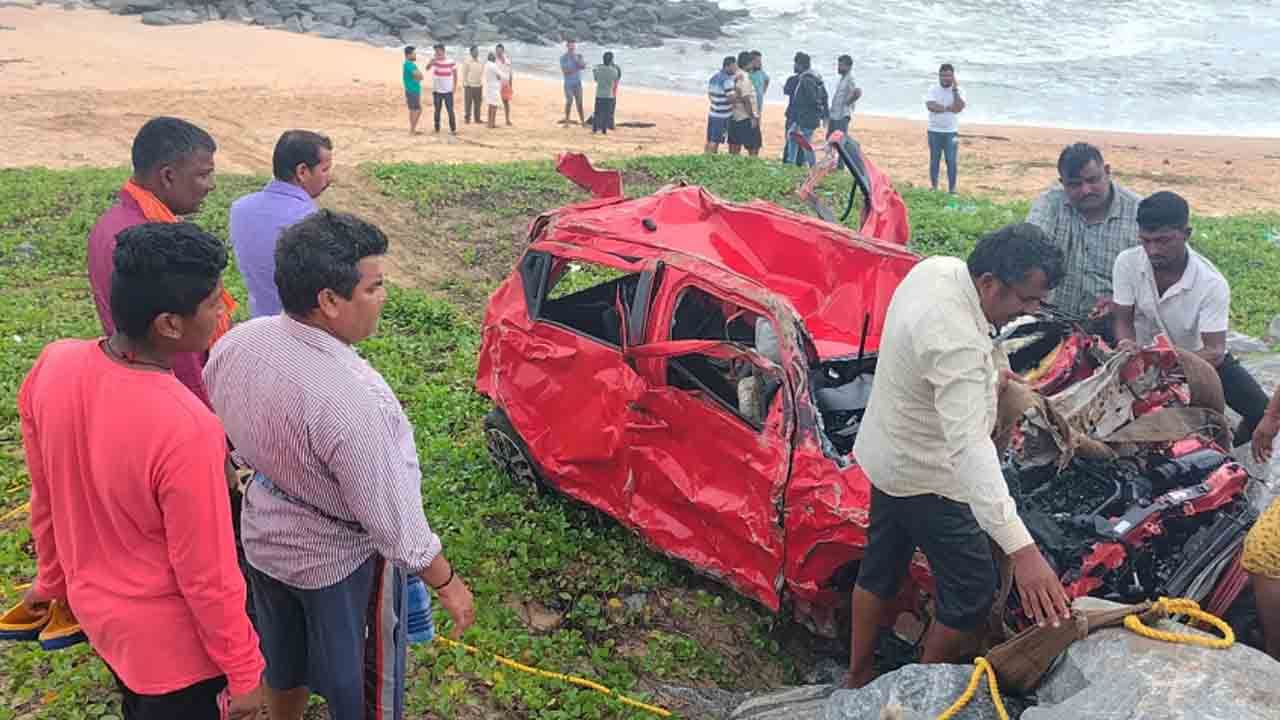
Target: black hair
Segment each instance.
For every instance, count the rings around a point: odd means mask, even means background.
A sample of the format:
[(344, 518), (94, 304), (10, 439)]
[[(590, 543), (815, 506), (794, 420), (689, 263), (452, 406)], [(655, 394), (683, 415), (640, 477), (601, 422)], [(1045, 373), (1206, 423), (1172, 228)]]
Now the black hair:
[(386, 254), (388, 244), (387, 237), (378, 227), (353, 215), (324, 209), (316, 212), (285, 230), (278, 241), (275, 252), (275, 280), (284, 310), (294, 316), (305, 316), (318, 306), (318, 294), (325, 289), (330, 289), (349, 300), (360, 278), (356, 265), (362, 258)]
[(412, 54), (416, 51), (416, 47), (412, 45), (407, 45), (404, 49), (404, 55), (407, 56)]
[(304, 162), (308, 168), (314, 169), (320, 162), (320, 149), (332, 150), (332, 142), (327, 136), (307, 130), (288, 130), (282, 134), (278, 140), (273, 153), (273, 173), (276, 179), (286, 182), (296, 179), (296, 167)]
[(750, 52), (744, 50), (739, 53), (736, 60), (738, 66), (744, 68), (749, 65), (750, 65), (752, 60)]
[(1101, 168), (1105, 164), (1103, 156), (1098, 148), (1088, 143), (1079, 142), (1065, 147), (1061, 152), (1057, 164), (1057, 166), (1061, 179), (1078, 178), (1084, 167), (1091, 162), (1096, 161)]
[(843, 54), (838, 57), (838, 63), (850, 65), (850, 67), (853, 63), (853, 60), (851, 56), (847, 54)]
[(1137, 221), (1139, 228), (1146, 230), (1156, 230), (1161, 228), (1172, 227), (1180, 229), (1188, 227), (1189, 221), (1189, 206), (1185, 199), (1173, 192), (1167, 191), (1160, 191), (1145, 198), (1139, 203), (1137, 211)]
[(216, 143), (209, 133), (195, 125), (182, 119), (162, 116), (151, 119), (140, 128), (133, 141), (131, 155), (135, 175), (143, 175), (159, 167), (175, 163), (198, 151), (216, 152)]
[(1038, 268), (1044, 273), (1051, 289), (1060, 284), (1065, 272), (1063, 251), (1054, 246), (1038, 226), (1027, 223), (1017, 223), (1004, 226), (983, 236), (968, 257), (967, 263), (970, 274), (976, 278), (989, 273), (1008, 286), (1024, 281), (1033, 270)]
[(761, 51), (757, 50), (752, 50), (751, 49), (750, 54), (753, 58), (758, 57), (762, 57), (762, 55)]
[(446, 49), (444, 44), (442, 43), (437, 43), (433, 45), (433, 50), (442, 50)]
[(147, 340), (154, 319), (162, 313), (171, 313), (190, 317), (213, 292), (227, 263), (227, 248), (220, 240), (190, 223), (147, 223), (125, 229), (118, 234), (114, 251), (110, 290), (110, 311), (115, 328), (133, 341)]
[(722, 68), (727, 67), (732, 64), (736, 64), (737, 60), (734, 56), (725, 56), (722, 61)]
[(939, 68), (939, 73), (948, 71), (954, 73), (954, 66), (950, 63), (942, 63)]
[(811, 58), (807, 53), (801, 52), (796, 52), (793, 62), (797, 65), (806, 70), (811, 67)]
[(504, 49), (505, 51), (505, 46), (501, 43), (499, 43), (494, 47), (497, 49)]
[(606, 51), (603, 55), (603, 63), (606, 65), (611, 65), (613, 61), (614, 57), (613, 53), (610, 51)]
[(478, 45), (473, 45), (469, 46), (469, 51), (474, 51), (478, 53), (478, 49), (479, 51)]

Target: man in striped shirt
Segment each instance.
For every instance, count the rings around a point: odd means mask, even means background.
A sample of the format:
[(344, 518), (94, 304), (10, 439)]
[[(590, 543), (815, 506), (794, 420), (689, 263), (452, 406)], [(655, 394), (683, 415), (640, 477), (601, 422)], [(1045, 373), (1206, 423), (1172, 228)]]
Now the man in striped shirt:
[(708, 94), (710, 105), (707, 128), (707, 141), (705, 149), (706, 154), (716, 154), (721, 143), (725, 141), (732, 115), (732, 103), (731, 94), (733, 90), (737, 73), (737, 58), (728, 55), (722, 62), (722, 70), (710, 77), (708, 85)]
[(326, 698), (332, 718), (402, 718), (405, 663), (406, 573), (416, 574), (432, 587), (452, 619), (455, 637), (471, 624), (475, 614), (470, 591), (452, 569), (424, 515), (419, 464), (410, 423), (386, 382), (351, 346), (373, 335), (386, 297), (382, 271), (388, 240), (378, 228), (353, 216), (321, 210), (285, 231), (277, 246), (275, 275), (284, 313), (242, 323), (217, 344), (204, 373), (212, 402), (238, 452), (256, 471), (245, 496), (242, 533), (267, 668), (267, 698), (273, 720), (301, 718), (312, 690)]
[(458, 79), (458, 72), (455, 62), (447, 58), (444, 44), (434, 44), (434, 55), (425, 68), (431, 72), (433, 92), (434, 124), (434, 132), (439, 134), (441, 127), (441, 113), (442, 107), (446, 109), (448, 114), (450, 133), (456, 136), (456, 121), (454, 107), (454, 94)]

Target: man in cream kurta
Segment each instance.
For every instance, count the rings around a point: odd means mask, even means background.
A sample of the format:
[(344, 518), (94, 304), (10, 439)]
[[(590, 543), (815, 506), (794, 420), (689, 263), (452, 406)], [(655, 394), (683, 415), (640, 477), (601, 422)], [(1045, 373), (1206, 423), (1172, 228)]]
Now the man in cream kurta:
[(853, 596), (853, 650), (847, 684), (858, 688), (873, 679), (872, 662), (880, 616), (897, 593), (916, 546), (928, 557), (936, 583), (936, 618), (925, 644), (923, 662), (962, 662), (977, 649), (977, 630), (984, 625), (998, 584), (989, 538), (1011, 557), (1024, 609), (1039, 623), (1055, 623), (1067, 613), (1067, 600), (1057, 577), (1035, 546), (1010, 497), (992, 435), (996, 424), (998, 395), (1006, 366), (993, 341), (996, 326), (1035, 310), (1064, 273), (1062, 255), (1034, 225), (1011, 225), (983, 236), (967, 262), (941, 256), (924, 260), (909, 273), (894, 294), (887, 313), (872, 393), (853, 453), (872, 483), (869, 542)]

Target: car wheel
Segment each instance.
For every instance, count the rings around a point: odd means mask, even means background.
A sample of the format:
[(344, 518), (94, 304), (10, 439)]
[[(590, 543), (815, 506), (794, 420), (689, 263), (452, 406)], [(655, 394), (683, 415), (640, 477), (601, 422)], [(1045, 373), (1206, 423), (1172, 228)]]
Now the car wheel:
[(545, 489), (545, 484), (523, 440), (514, 429), (505, 413), (496, 407), (485, 416), (484, 425), (487, 448), (494, 463), (515, 483), (532, 485), (540, 490)]

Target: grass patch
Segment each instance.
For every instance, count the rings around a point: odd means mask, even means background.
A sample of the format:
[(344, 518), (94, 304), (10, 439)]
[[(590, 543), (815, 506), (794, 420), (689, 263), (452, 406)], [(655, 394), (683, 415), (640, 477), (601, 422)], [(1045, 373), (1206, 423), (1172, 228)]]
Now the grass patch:
[[(360, 348), (396, 391), (416, 429), (428, 516), (477, 596), (478, 622), (467, 638), (472, 643), (538, 667), (590, 677), (635, 697), (650, 698), (661, 683), (754, 690), (798, 681), (812, 651), (810, 639), (791, 624), (649, 550), (631, 534), (589, 508), (513, 485), (487, 462), (480, 426), (487, 403), (472, 392), (480, 306), (522, 251), (527, 223), (539, 212), (587, 197), (542, 162), (506, 165), (377, 166), (364, 169), (378, 181), (386, 203), (412, 203), (421, 222), (413, 235), (417, 257), (436, 258), (450, 280), (433, 289), (446, 300), (408, 288), (392, 288), (379, 333)], [(29, 497), (14, 403), (19, 383), (45, 343), (64, 337), (92, 337), (99, 330), (85, 276), (84, 247), (88, 231), (127, 174), (122, 170), (0, 170), (0, 480), (0, 518)], [(601, 695), (513, 672), (492, 662), (436, 646), (413, 649), (410, 665), (408, 716), (439, 718), (592, 718), (647, 717)], [(119, 708), (107, 671), (86, 646), (53, 654), (13, 644), (0, 646), (0, 720), (32, 717), (66, 719), (119, 717)], [(1216, 262), (1233, 285), (1233, 326), (1258, 336), (1280, 307), (1268, 294), (1269, 279), (1280, 275), (1280, 251), (1266, 237), (1280, 234), (1280, 214), (1197, 219), (1196, 247)], [(675, 180), (702, 184), (728, 200), (764, 199), (804, 212), (793, 192), (803, 173), (773, 162), (696, 157), (642, 158), (621, 163), (629, 195), (643, 194)], [(1027, 204), (950, 197), (910, 187), (902, 191), (912, 213), (913, 247), (923, 254), (965, 254), (982, 232), (1025, 217)], [(0, 524), (0, 599), (7, 607), (19, 598), (12, 585), (31, 579), (35, 566), (24, 520)], [(259, 186), (263, 178), (223, 175), (196, 222), (225, 239), (227, 210), (232, 199)], [(841, 177), (826, 188), (831, 205), (842, 206), (849, 182)], [(234, 267), (225, 278), (234, 294), (246, 297)]]

